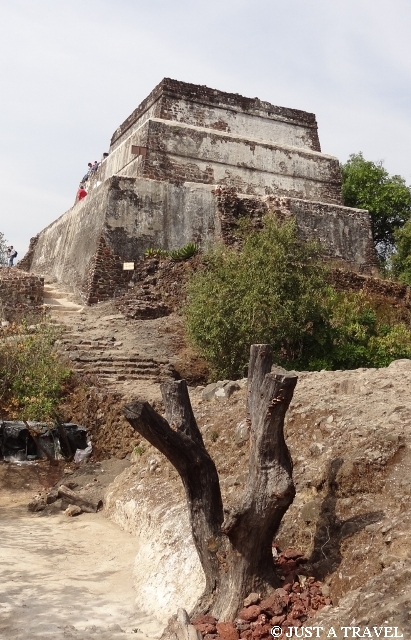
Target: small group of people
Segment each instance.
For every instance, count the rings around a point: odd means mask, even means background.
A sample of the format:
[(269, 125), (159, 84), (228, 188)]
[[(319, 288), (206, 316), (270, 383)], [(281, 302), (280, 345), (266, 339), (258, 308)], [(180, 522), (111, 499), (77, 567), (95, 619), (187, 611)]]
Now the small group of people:
[(11, 267), (12, 267), (14, 263), (14, 259), (16, 258), (18, 254), (17, 252), (12, 245), (8, 247), (7, 248), (7, 252), (8, 266)]
[(102, 162), (108, 157), (109, 153), (103, 153), (102, 159), (100, 163), (95, 159), (94, 163), (88, 162), (88, 170), (82, 179), (77, 193), (77, 201), (81, 200), (87, 196), (87, 192), (84, 187), (84, 183), (86, 183), (92, 174), (96, 172)]
[(94, 163), (89, 162), (88, 165), (88, 170), (87, 172), (82, 179), (82, 183), (86, 182), (92, 174), (94, 172), (98, 170), (99, 164), (97, 160), (95, 160)]
[(109, 154), (104, 152), (100, 164), (96, 159), (93, 163), (89, 162), (88, 165), (88, 170), (81, 182), (82, 183), (86, 182), (90, 177), (99, 167), (101, 163), (102, 162), (107, 158)]

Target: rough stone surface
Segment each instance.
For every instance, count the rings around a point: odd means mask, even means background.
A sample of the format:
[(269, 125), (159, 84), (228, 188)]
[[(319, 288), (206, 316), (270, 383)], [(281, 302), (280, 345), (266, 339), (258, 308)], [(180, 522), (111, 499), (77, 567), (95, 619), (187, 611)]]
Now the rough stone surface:
[(28, 273), (14, 267), (4, 267), (0, 269), (0, 318), (7, 321), (13, 321), (25, 317), (32, 320), (38, 319), (42, 314), (44, 290), (44, 279), (35, 275)]
[(216, 626), (219, 636), (224, 640), (238, 640), (239, 634), (233, 623), (225, 622), (219, 622)]
[(244, 603), (244, 607), (247, 607), (251, 605), (257, 604), (259, 603), (261, 599), (258, 593), (251, 593), (245, 598)]
[(65, 509), (64, 513), (66, 516), (71, 517), (77, 516), (81, 514), (82, 512), (82, 508), (76, 505), (70, 505)]
[[(324, 246), (326, 254), (352, 269), (365, 272), (375, 266), (369, 215), (364, 211), (342, 207), (340, 170), (338, 160), (320, 152), (315, 115), (275, 106), (265, 102), (198, 86), (165, 79), (119, 128), (113, 136), (109, 155), (87, 181), (88, 195), (34, 238), (22, 263), (33, 272), (50, 275), (74, 288), (90, 304), (125, 294), (134, 271), (123, 271), (123, 263), (137, 263), (148, 248), (176, 249), (195, 241), (202, 249), (219, 237), (230, 243), (235, 235), (236, 216), (243, 214), (252, 218), (270, 210), (293, 217), (302, 238), (317, 238)], [(135, 306), (135, 317), (158, 317), (167, 310), (146, 299)], [(230, 201), (230, 192), (239, 194), (234, 205)]]
[(231, 133), (247, 133), (261, 140), (277, 141), (287, 145), (320, 151), (315, 115), (303, 111), (276, 106), (255, 98), (246, 98), (238, 94), (228, 93), (209, 88), (165, 78), (123, 123), (112, 136), (110, 150), (114, 151), (121, 143), (151, 117), (160, 118)]

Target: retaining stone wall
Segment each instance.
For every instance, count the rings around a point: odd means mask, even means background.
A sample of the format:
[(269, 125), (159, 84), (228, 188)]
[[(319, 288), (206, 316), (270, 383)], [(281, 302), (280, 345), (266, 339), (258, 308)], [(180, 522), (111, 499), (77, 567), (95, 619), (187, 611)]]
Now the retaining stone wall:
[(411, 310), (411, 287), (397, 282), (375, 278), (342, 269), (334, 269), (331, 275), (331, 281), (337, 289), (347, 291), (362, 291), (369, 294), (382, 297), (387, 299), (391, 299), (394, 303), (405, 307)]
[(19, 320), (24, 317), (29, 317), (31, 321), (42, 315), (43, 308), (44, 288), (44, 279), (33, 274), (28, 273), (14, 267), (2, 267), (0, 271), (0, 315), (4, 320), (13, 321)]
[[(238, 192), (263, 196), (268, 194), (306, 199), (338, 204), (342, 205), (340, 167), (336, 158), (301, 148), (295, 148), (229, 135), (210, 130), (162, 120), (150, 120), (135, 135), (137, 140), (133, 144), (146, 146), (146, 155), (139, 164), (135, 164), (135, 170), (140, 176), (152, 179), (176, 182), (197, 182), (205, 184), (218, 184), (235, 187)], [(133, 162), (133, 157), (129, 156), (128, 162)], [(127, 165), (121, 172), (128, 170)]]
[(87, 304), (91, 304), (117, 297), (127, 291), (127, 287), (134, 274), (134, 271), (123, 271), (123, 260), (112, 251), (105, 241), (104, 237), (100, 237), (97, 251), (90, 262), (84, 286), (84, 293)]
[(281, 220), (288, 218), (295, 220), (298, 235), (305, 240), (318, 240), (322, 246), (326, 258), (351, 270), (367, 273), (375, 273), (377, 265), (368, 212), (363, 210), (293, 198), (269, 196), (265, 198), (254, 197), (236, 193), (235, 189), (217, 187), (216, 192), (222, 239), (228, 245), (238, 246), (242, 241), (238, 232), (241, 218), (248, 218), (253, 228), (262, 229), (264, 215), (271, 211)]

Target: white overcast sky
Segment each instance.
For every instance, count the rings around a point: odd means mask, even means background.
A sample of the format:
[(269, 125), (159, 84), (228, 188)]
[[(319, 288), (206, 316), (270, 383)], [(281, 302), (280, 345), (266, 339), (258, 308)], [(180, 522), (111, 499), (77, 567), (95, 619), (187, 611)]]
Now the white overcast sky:
[(350, 153), (362, 151), (367, 159), (384, 161), (389, 172), (401, 174), (411, 184), (411, 89), (411, 0), (192, 0), (0, 0), (0, 229), (23, 257), (30, 238), (72, 206), (77, 188), (90, 160), (99, 159), (108, 148), (112, 133), (164, 76), (265, 100), (275, 104), (316, 113), (322, 150), (345, 161)]

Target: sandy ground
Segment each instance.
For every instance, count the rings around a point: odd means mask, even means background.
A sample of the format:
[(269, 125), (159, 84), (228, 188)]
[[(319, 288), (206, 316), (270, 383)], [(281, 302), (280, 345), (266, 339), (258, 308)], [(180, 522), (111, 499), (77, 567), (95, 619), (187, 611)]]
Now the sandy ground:
[(78, 640), (123, 638), (129, 634), (137, 638), (156, 637), (159, 633), (158, 625), (137, 611), (134, 604), (135, 597), (132, 579), (132, 569), (137, 550), (137, 540), (110, 522), (101, 514), (84, 514), (72, 519), (62, 514), (46, 516), (28, 513), (26, 505), (31, 494), (15, 492), (2, 494), (0, 502), (0, 636), (2, 640), (42, 638), (74, 638)]

